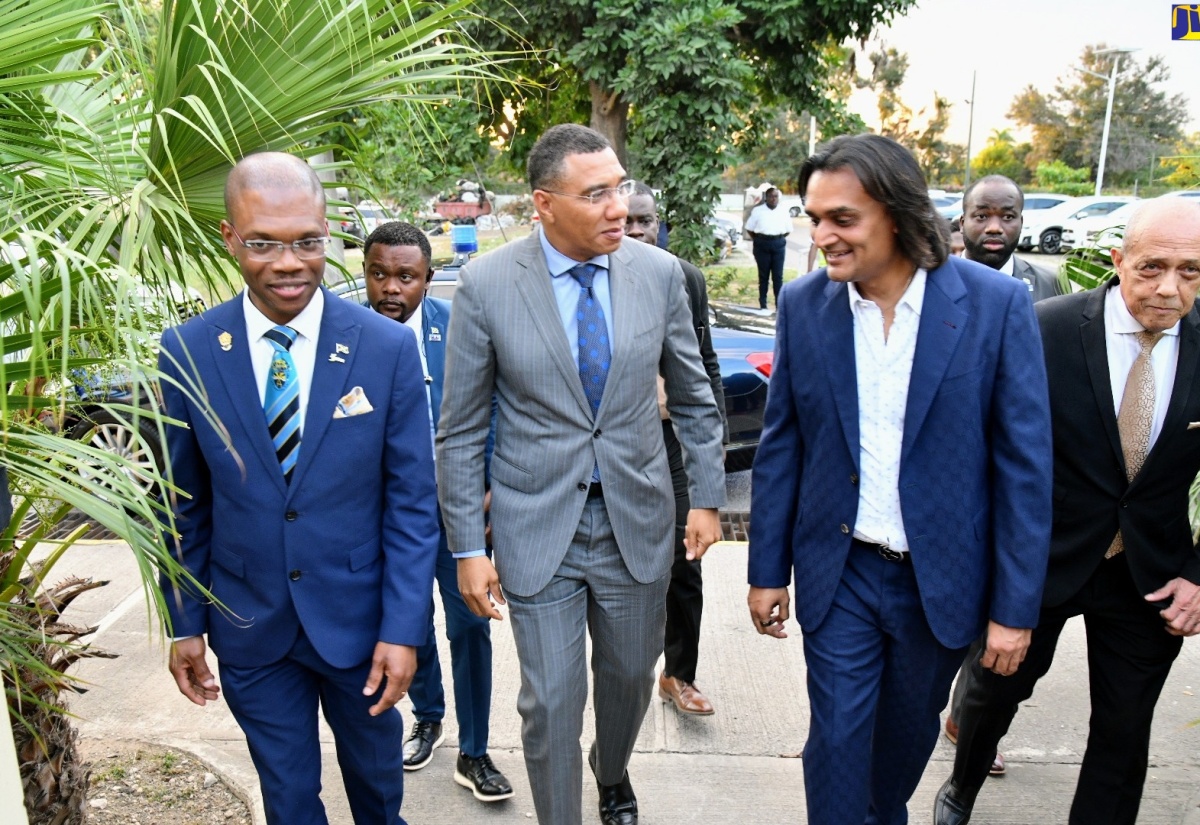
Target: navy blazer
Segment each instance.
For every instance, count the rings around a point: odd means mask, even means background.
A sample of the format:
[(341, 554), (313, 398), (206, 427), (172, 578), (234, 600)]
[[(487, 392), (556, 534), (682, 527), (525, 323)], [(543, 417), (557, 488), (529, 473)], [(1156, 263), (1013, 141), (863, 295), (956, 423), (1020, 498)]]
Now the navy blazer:
[(435, 430), (440, 418), (440, 411), (445, 372), (445, 337), (450, 317), (450, 303), (442, 299), (425, 296), (422, 301), (422, 329), (426, 362), (431, 380), (430, 389), (430, 401)]
[[(1037, 624), (1050, 536), (1052, 453), (1047, 384), (1039, 334), (1026, 284), (966, 259), (952, 258), (928, 274), (907, 401), (899, 478), (901, 509), (923, 607), (934, 635), (946, 647), (964, 647), (980, 634), (988, 617), (1005, 626), (1031, 628)], [(816, 629), (828, 612), (850, 547), (859, 498), (859, 417), (853, 323), (846, 284), (830, 281), (824, 269), (786, 284), (780, 294), (775, 352), (762, 438), (753, 468), (749, 568), (751, 586), (784, 587), (795, 573), (795, 615), (803, 629)]]
[[(322, 658), (336, 667), (352, 667), (369, 658), (377, 641), (418, 646), (426, 639), (438, 535), (434, 473), (426, 396), (415, 335), (401, 324), (326, 292), (299, 458), (290, 484), (285, 483), (268, 434), (250, 358), (241, 295), (163, 333), (159, 364), (166, 377), (161, 386), (167, 414), (179, 423), (166, 429), (169, 472), (180, 493), (171, 497), (179, 536), (176, 553), (188, 570), (222, 603), (219, 608), (161, 582), (175, 636), (208, 634), (209, 644), (223, 663), (247, 667), (267, 665), (287, 655), (301, 626)], [(338, 399), (359, 386), (374, 409), (365, 414), (333, 419)], [(211, 405), (212, 417), (194, 400), (199, 394)]]

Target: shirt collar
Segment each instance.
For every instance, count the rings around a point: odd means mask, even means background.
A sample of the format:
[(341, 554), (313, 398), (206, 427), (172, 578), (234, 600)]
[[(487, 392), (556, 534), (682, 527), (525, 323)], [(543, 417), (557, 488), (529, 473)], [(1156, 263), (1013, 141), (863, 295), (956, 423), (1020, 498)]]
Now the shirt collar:
[[(917, 268), (908, 286), (896, 306), (906, 305), (919, 317), (922, 311), (927, 272), (924, 268)], [(855, 311), (857, 304), (874, 304), (874, 302), (862, 297), (854, 282), (849, 282), (848, 289), (851, 311)]]
[[(1130, 314), (1117, 283), (1111, 287), (1105, 297), (1105, 321), (1106, 329), (1116, 334), (1134, 334), (1144, 331), (1144, 327)], [(1164, 335), (1179, 336), (1180, 322), (1177, 321), (1175, 325), (1164, 331)]]
[[(581, 262), (573, 259), (561, 253), (549, 242), (543, 228), (538, 235), (547, 265), (549, 271), (552, 277), (558, 277), (566, 273)], [(609, 255), (603, 254), (594, 257), (586, 261), (608, 271), (609, 267)]]
[[(318, 338), (323, 314), (324, 298), (324, 289), (318, 288), (307, 306), (286, 325), (315, 344)], [(249, 341), (255, 342), (260, 340), (265, 333), (276, 325), (259, 310), (250, 299), (248, 290), (243, 290), (243, 307)]]

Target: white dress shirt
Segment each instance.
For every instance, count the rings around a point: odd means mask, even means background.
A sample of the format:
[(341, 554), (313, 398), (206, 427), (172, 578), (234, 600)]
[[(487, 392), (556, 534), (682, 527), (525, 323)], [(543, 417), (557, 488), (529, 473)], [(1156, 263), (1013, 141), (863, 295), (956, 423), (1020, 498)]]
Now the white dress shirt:
[(793, 228), (792, 219), (787, 208), (777, 204), (773, 210), (764, 203), (757, 206), (753, 209), (744, 227), (746, 231), (769, 236), (789, 235)]
[[(1135, 335), (1145, 328), (1130, 314), (1117, 285), (1108, 290), (1105, 297), (1104, 321), (1106, 346), (1114, 408), (1114, 413), (1118, 414), (1128, 375), (1142, 348)], [(1169, 329), (1152, 349), (1150, 358), (1155, 382), (1155, 406), (1150, 436), (1149, 447), (1153, 446), (1163, 426), (1170, 400), (1176, 373), (1179, 348), (1179, 322)]]
[(926, 282), (926, 271), (918, 268), (895, 308), (893, 321), (885, 340), (883, 312), (877, 304), (862, 297), (852, 281), (847, 287), (854, 324), (854, 341), (859, 415), (860, 465), (859, 501), (854, 537), (864, 541), (886, 545), (899, 552), (908, 552), (899, 494), (899, 474), (907, 399)]
[(435, 428), (433, 418), (431, 387), (432, 380), (430, 374), (426, 354), (423, 330), (423, 301), (418, 303), (413, 313), (404, 323), (416, 335), (422, 370), (425, 382), (431, 439), (433, 439)]
[[(318, 289), (307, 306), (285, 325), (297, 331), (298, 335), (290, 350), (299, 382), (299, 401), (300, 429), (302, 434), (309, 398), (324, 304), (323, 290)], [(243, 291), (243, 307), (250, 354), (260, 405), (264, 403), (269, 369), (275, 350), (272, 344), (263, 335), (277, 325), (260, 312), (250, 299), (248, 292)], [(334, 411), (330, 409), (328, 413), (331, 417)]]

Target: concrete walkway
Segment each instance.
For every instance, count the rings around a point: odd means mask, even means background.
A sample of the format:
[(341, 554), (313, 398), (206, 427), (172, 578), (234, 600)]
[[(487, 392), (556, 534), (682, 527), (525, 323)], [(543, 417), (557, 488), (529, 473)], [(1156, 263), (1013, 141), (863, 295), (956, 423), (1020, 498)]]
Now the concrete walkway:
[[(800, 634), (781, 642), (756, 635), (745, 609), (745, 544), (716, 545), (705, 559), (706, 604), (699, 682), (718, 710), (709, 718), (682, 717), (656, 698), (652, 701), (629, 772), (640, 802), (642, 825), (680, 825), (687, 823), (801, 823), (805, 821), (801, 752), (808, 724)], [(78, 599), (66, 618), (75, 623), (99, 623), (96, 645), (120, 654), (119, 659), (84, 661), (75, 672), (91, 683), (89, 692), (70, 701), (83, 737), (92, 740), (138, 740), (184, 748), (207, 762), (257, 808), (256, 822), (263, 823), (255, 775), (240, 732), (222, 702), (201, 710), (180, 697), (166, 669), (164, 647), (149, 619), (131, 554), (123, 545), (96, 544), (74, 547), (55, 571), (111, 579), (111, 583)], [(1003, 745), (1010, 767), (1007, 777), (990, 780), (979, 800), (973, 822), (983, 825), (1041, 825), (1065, 822), (1086, 736), (1088, 710), (1083, 625), (1074, 621), (1063, 636), (1055, 666), (1018, 717)], [(494, 624), (495, 676), (491, 744), (493, 759), (515, 784), (516, 796), (510, 801), (485, 806), (453, 782), (456, 731), (453, 711), (447, 713), (447, 740), (424, 771), (406, 774), (405, 817), (412, 825), (534, 822), (533, 808), (520, 749), (520, 721), (515, 709), (519, 675), (509, 624)], [(1161, 698), (1151, 746), (1151, 765), (1139, 824), (1200, 825), (1200, 729), (1187, 726), (1200, 715), (1200, 639), (1188, 641)], [(953, 749), (942, 739), (910, 806), (913, 823), (929, 822), (933, 796), (949, 772)], [(323, 736), (326, 806), (333, 825), (351, 825), (327, 729)], [(584, 776), (584, 822), (597, 822), (595, 784)], [(448, 653), (443, 649), (443, 667), (449, 679)], [(402, 704), (407, 726), (411, 718), (406, 699)], [(593, 733), (586, 729), (582, 745), (590, 743)]]

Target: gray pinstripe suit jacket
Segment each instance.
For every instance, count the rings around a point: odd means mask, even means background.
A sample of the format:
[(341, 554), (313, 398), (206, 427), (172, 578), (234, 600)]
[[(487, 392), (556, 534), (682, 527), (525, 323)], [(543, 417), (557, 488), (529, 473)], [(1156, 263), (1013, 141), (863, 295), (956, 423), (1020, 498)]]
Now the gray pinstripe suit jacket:
[(671, 417), (685, 451), (693, 508), (716, 508), (724, 503), (721, 419), (698, 350), (679, 265), (672, 255), (628, 238), (610, 258), (613, 340), (612, 362), (601, 407), (594, 422), (559, 314), (537, 232), (474, 260), (461, 273), (447, 340), (445, 387), (436, 441), (439, 496), (451, 551), (483, 548), (483, 458), (493, 392), (498, 400), (495, 451), (491, 462), (493, 553), (503, 588), (520, 596), (532, 596), (546, 586), (561, 563), (581, 518), (594, 463), (598, 463), (607, 508), (620, 552), (633, 578), (646, 584), (667, 574), (673, 559), (674, 501), (657, 406), (656, 375), (664, 375)]

